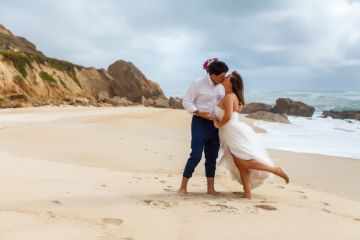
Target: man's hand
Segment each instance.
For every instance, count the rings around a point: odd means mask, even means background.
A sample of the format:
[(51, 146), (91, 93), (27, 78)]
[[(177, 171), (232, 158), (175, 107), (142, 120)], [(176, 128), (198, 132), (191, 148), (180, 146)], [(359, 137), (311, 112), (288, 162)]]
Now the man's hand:
[(215, 117), (213, 120), (213, 123), (215, 128), (219, 128), (220, 127), (219, 122)]
[(239, 104), (237, 111), (238, 112), (240, 113), (242, 111), (243, 107), (243, 105), (241, 104)]
[(206, 112), (195, 111), (194, 114), (205, 119), (210, 120), (212, 121), (213, 119), (213, 117), (210, 113)]

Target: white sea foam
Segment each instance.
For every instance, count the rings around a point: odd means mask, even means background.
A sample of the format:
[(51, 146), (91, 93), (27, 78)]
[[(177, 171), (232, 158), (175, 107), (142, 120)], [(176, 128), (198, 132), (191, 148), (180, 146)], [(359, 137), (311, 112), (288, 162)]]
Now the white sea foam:
[(360, 121), (347, 121), (328, 118), (324, 118), (316, 117), (312, 118), (296, 117), (288, 117), (292, 124), (283, 124), (260, 121), (256, 121), (255, 125), (264, 129), (268, 132), (264, 134), (260, 134), (261, 139), (267, 148), (285, 150), (297, 152), (314, 153), (328, 155), (356, 158), (360, 158)]

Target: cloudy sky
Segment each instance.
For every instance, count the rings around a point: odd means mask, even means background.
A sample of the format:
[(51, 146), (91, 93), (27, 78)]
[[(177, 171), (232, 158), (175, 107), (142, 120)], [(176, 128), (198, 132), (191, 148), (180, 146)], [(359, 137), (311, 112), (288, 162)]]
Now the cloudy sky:
[(37, 45), (38, 49), (49, 56), (68, 60), (81, 65), (107, 69), (110, 64), (119, 59), (130, 61), (137, 65), (147, 77), (159, 83), (167, 95), (182, 95), (192, 81), (203, 75), (202, 63), (206, 58), (217, 57), (226, 62), (232, 70), (238, 70), (244, 77), (247, 90), (284, 90), (301, 91), (305, 90), (322, 91), (360, 90), (360, 1), (350, 0), (227, 0), (184, 0), (180, 1), (166, 0), (59, 0), (0, 0), (0, 22), (8, 28), (16, 35), (23, 36)]

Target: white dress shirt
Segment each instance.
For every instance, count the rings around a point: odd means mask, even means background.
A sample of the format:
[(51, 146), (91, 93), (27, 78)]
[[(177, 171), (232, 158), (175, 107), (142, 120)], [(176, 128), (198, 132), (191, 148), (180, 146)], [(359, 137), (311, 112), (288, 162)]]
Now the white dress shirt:
[(207, 112), (213, 115), (215, 114), (215, 108), (223, 97), (224, 97), (225, 93), (224, 87), (220, 84), (214, 85), (209, 75), (206, 76), (197, 81), (193, 82), (184, 97), (182, 102), (184, 107), (188, 112), (193, 113), (197, 110), (201, 112)]

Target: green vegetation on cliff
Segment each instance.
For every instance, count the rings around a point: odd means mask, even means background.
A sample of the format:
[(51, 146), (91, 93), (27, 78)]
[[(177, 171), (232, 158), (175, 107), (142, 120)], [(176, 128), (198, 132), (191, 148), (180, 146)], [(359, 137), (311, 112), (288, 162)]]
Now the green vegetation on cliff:
[(30, 57), (24, 53), (20, 52), (15, 52), (2, 49), (0, 49), (0, 54), (3, 55), (4, 59), (12, 62), (14, 66), (23, 77), (26, 78), (27, 74), (25, 66), (27, 65), (32, 68), (31, 62), (32, 62)]
[(77, 79), (75, 71), (75, 65), (67, 61), (55, 59), (53, 58), (46, 58), (47, 63), (52, 67), (60, 71), (67, 73), (80, 88), (82, 88), (82, 87), (79, 80)]
[(39, 75), (43, 80), (49, 82), (51, 84), (57, 84), (57, 81), (49, 74), (47, 72), (41, 71)]
[[(79, 80), (76, 76), (75, 69), (75, 65), (67, 61), (60, 60), (53, 58), (46, 57), (46, 56), (39, 52), (34, 52), (30, 54), (29, 53), (19, 52), (9, 51), (11, 50), (0, 49), (0, 54), (3, 55), (4, 59), (12, 62), (15, 68), (16, 68), (23, 78), (27, 78), (26, 64), (32, 69), (33, 68), (32, 63), (34, 61), (39, 64), (45, 64), (49, 66), (65, 73), (81, 88), (82, 88), (81, 84)], [(40, 73), (40, 76), (47, 81), (55, 83), (49, 78), (42, 73)]]

